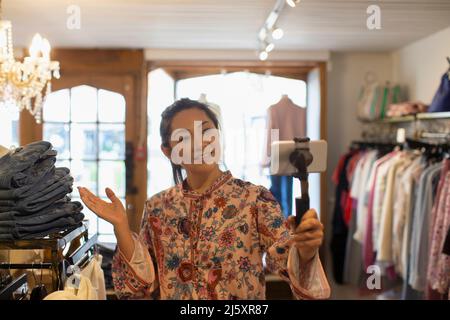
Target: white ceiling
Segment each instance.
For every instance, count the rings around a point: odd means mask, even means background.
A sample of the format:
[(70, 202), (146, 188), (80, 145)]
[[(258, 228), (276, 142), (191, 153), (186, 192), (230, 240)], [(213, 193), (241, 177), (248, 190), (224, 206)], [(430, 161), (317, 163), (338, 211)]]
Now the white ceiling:
[[(258, 49), (257, 34), (276, 0), (75, 0), (3, 0), (3, 19), (12, 20), (14, 41), (15, 46), (28, 46), (34, 33), (38, 32), (47, 37), (54, 47), (109, 47), (200, 49)], [(401, 47), (444, 28), (450, 26), (450, 0), (302, 0), (298, 8), (292, 10), (288, 5), (278, 23), (285, 31), (284, 38), (276, 42), (276, 49), (297, 50), (357, 50), (362, 51), (379, 50), (390, 50)], [(382, 30), (371, 31), (366, 28), (367, 15), (366, 10), (370, 4), (377, 4), (381, 7), (382, 21)], [(81, 9), (81, 30), (70, 30), (66, 28), (66, 21), (69, 16), (66, 12), (68, 5), (77, 3)]]

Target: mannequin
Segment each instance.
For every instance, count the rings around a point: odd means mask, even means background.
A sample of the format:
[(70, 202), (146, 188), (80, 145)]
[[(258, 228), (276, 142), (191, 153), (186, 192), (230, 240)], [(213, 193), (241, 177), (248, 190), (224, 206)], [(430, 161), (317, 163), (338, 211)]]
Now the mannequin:
[[(306, 133), (306, 109), (294, 104), (287, 94), (283, 94), (279, 102), (269, 107), (267, 113), (267, 140), (265, 157), (262, 163), (263, 167), (270, 166), (270, 161), (271, 145), (273, 141), (271, 141), (271, 129), (279, 130), (279, 135), (278, 139), (281, 141), (286, 140), (292, 140), (296, 137), (305, 137)], [(292, 214), (292, 192), (293, 178), (290, 176), (270, 176), (271, 182), (271, 186), (270, 190), (278, 201), (286, 217)]]

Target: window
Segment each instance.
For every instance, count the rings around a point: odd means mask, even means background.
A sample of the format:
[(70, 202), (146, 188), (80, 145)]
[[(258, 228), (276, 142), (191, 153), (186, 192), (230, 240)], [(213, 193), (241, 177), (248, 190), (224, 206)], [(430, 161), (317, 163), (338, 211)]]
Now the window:
[(0, 145), (1, 145), (7, 148), (14, 147), (18, 147), (19, 145), (18, 127), (19, 121), (19, 112), (17, 108), (8, 106), (0, 106)]
[[(160, 149), (159, 123), (162, 111), (174, 101), (174, 92), (176, 99), (187, 97), (191, 99), (198, 100), (202, 94), (206, 94), (206, 100), (220, 106), (222, 120), (224, 140), (224, 169), (228, 169), (237, 177), (270, 188), (269, 170), (260, 170), (260, 163), (264, 150), (263, 146), (266, 133), (266, 113), (269, 106), (278, 102), (283, 94), (287, 94), (297, 105), (306, 106), (306, 85), (304, 81), (268, 75), (264, 75), (247, 72), (239, 72), (198, 77), (175, 81), (162, 69), (157, 69), (149, 73), (149, 90), (148, 113), (149, 118), (148, 143), (149, 152), (148, 157), (148, 195), (150, 196), (173, 185), (170, 163), (165, 157)], [(295, 182), (293, 188), (294, 196), (300, 194), (300, 185)]]
[(161, 115), (165, 108), (174, 102), (174, 81), (163, 69), (158, 69), (149, 73), (148, 80), (149, 91), (148, 102), (148, 161), (147, 165), (148, 175), (148, 182), (147, 193), (149, 197), (173, 185), (172, 172), (171, 166), (169, 160), (165, 157), (160, 148), (161, 142), (159, 130), (161, 119)]
[[(48, 97), (44, 106), (43, 115), (43, 136), (44, 140), (50, 141), (58, 152), (56, 165), (69, 168), (74, 178), (74, 188), (72, 194), (72, 200), (80, 201), (77, 186), (84, 186), (107, 201), (105, 188), (110, 187), (125, 205), (126, 184), (125, 171), (125, 100), (123, 96), (114, 92), (83, 85), (74, 88), (61, 90), (51, 93)], [(99, 241), (106, 242), (115, 242), (113, 226), (107, 222), (99, 218), (86, 207), (83, 211), (89, 221), (89, 226), (90, 233), (99, 233)]]
[[(263, 146), (266, 133), (266, 113), (269, 106), (278, 102), (283, 94), (287, 94), (298, 106), (306, 106), (306, 85), (304, 81), (275, 76), (244, 72), (235, 72), (226, 74), (214, 75), (192, 78), (178, 81), (176, 85), (176, 99), (187, 97), (196, 100), (204, 93), (207, 100), (220, 106), (223, 123), (225, 165), (237, 177), (270, 188), (270, 182), (267, 170), (261, 171), (260, 164), (264, 150)], [(299, 185), (294, 183), (294, 195), (298, 193)]]

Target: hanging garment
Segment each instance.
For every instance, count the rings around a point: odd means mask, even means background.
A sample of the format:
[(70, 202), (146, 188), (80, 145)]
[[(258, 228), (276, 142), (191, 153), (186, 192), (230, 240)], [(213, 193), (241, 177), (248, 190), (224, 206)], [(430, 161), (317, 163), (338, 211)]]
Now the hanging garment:
[(388, 154), (375, 161), (372, 167), (368, 182), (366, 188), (367, 195), (368, 199), (367, 212), (367, 219), (363, 225), (363, 229), (358, 229), (355, 233), (355, 239), (362, 239), (363, 249), (364, 268), (366, 271), (369, 266), (373, 265), (375, 257), (374, 254), (374, 237), (373, 233), (374, 229), (373, 224), (373, 216), (375, 197), (375, 190), (377, 185), (379, 170), (381, 166), (392, 158), (396, 154), (392, 152)]
[(334, 172), (333, 176), (333, 180), (336, 185), (334, 211), (333, 209), (332, 228), (332, 238), (330, 244), (330, 248), (333, 260), (333, 273), (336, 283), (343, 283), (343, 276), (346, 251), (346, 247), (348, 231), (348, 227), (344, 220), (344, 209), (347, 199), (349, 196), (349, 187), (350, 189), (347, 173), (347, 168), (351, 159), (356, 153), (355, 151), (351, 151), (340, 158), (338, 166)]
[(265, 252), (268, 271), (277, 273), (281, 278), (289, 283), (295, 296), (299, 298), (327, 298), (331, 292), (318, 256), (305, 266), (300, 266), (296, 261), (299, 257), (295, 248), (290, 246), (291, 235), (278, 203), (271, 193), (267, 189), (233, 177), (227, 170), (203, 193), (187, 190), (186, 181), (153, 196), (146, 202), (140, 235), (133, 234), (135, 251), (129, 261), (118, 247), (113, 262), (113, 277), (116, 294), (123, 299), (157, 298), (162, 299), (265, 299), (265, 271), (261, 260)]
[(446, 73), (442, 76), (440, 85), (436, 93), (428, 110), (430, 112), (445, 112), (450, 111), (450, 78), (447, 73)]
[(372, 227), (370, 231), (366, 225), (366, 236), (371, 233), (372, 237), (371, 241), (373, 245), (372, 254), (379, 250), (379, 238), (383, 205), (384, 196), (386, 192), (387, 183), (389, 170), (399, 159), (399, 152), (391, 152), (386, 160), (386, 161), (380, 163), (377, 169), (376, 174), (374, 178), (373, 197), (372, 203), (370, 204), (371, 208), (371, 223)]
[(429, 256), (429, 235), (431, 212), (437, 190), (437, 185), (439, 181), (442, 163), (438, 163), (427, 168), (422, 173), (417, 189), (417, 196), (415, 199), (411, 236), (409, 258), (409, 274), (408, 281), (412, 288), (419, 291), (425, 291), (426, 285), (427, 267)]
[(408, 260), (409, 248), (412, 224), (412, 216), (414, 208), (414, 203), (413, 201), (416, 187), (424, 166), (422, 158), (414, 154), (407, 154), (408, 161), (404, 162), (403, 170), (399, 170), (399, 175), (396, 181), (397, 183), (394, 188), (394, 200), (395, 198), (391, 233), (392, 237), (391, 248), (392, 246), (392, 261), (395, 267), (396, 273), (403, 279), (407, 279)]
[(445, 233), (450, 226), (450, 172), (447, 172), (443, 177), (443, 183), (439, 201), (436, 204), (436, 210), (433, 224), (430, 254), (430, 258), (428, 266), (428, 282), (431, 289), (435, 290), (441, 294), (447, 294), (450, 283), (450, 256), (446, 255), (442, 253), (443, 244), (445, 239)]
[(272, 175), (270, 177), (271, 183), (270, 190), (279, 203), (285, 217), (289, 217), (292, 213), (292, 208), (293, 186), (293, 176), (278, 176)]
[(356, 214), (357, 218), (355, 231), (353, 232), (352, 237), (362, 245), (364, 237), (363, 236), (365, 233), (365, 224), (367, 219), (368, 203), (368, 195), (366, 187), (369, 183), (369, 180), (372, 168), (377, 158), (378, 151), (369, 151), (366, 158), (362, 164), (361, 173), (359, 177), (352, 185), (351, 195), (357, 199), (357, 209)]
[(440, 257), (437, 255), (433, 256), (431, 251), (433, 243), (436, 240), (434, 232), (440, 229), (435, 226), (439, 211), (439, 206), (445, 199), (445, 192), (444, 188), (447, 174), (450, 172), (450, 160), (447, 159), (443, 161), (442, 169), (441, 170), (439, 183), (437, 189), (436, 196), (431, 213), (429, 235), (430, 251), (429, 253), (430, 255), (427, 268), (427, 281), (426, 294), (425, 292), (426, 299), (433, 300), (439, 300), (443, 299), (443, 294), (438, 291), (432, 287), (431, 281), (431, 273), (436, 274), (436, 270), (434, 267), (436, 259)]
[(389, 162), (385, 165), (387, 169), (386, 174), (386, 180), (382, 182), (385, 185), (379, 188), (381, 202), (379, 217), (377, 218), (378, 222), (378, 227), (375, 229), (377, 233), (375, 242), (377, 254), (377, 261), (382, 263), (387, 266), (391, 266), (393, 262), (392, 251), (392, 235), (393, 215), (395, 188), (395, 176), (398, 170), (401, 170), (402, 167), (406, 165), (409, 159), (405, 159), (405, 154), (400, 153)]
[(88, 277), (84, 276), (83, 274), (79, 274), (77, 281), (72, 281), (74, 276), (69, 277), (65, 283), (64, 290), (54, 291), (44, 298), (44, 300), (98, 300), (97, 293), (91, 282)]
[(443, 251), (441, 251), (445, 254), (450, 256), (450, 227), (447, 232), (446, 238), (443, 246)]
[(105, 280), (104, 273), (101, 267), (103, 257), (97, 253), (91, 260), (84, 268), (80, 273), (89, 279), (92, 285), (93, 289), (96, 293), (96, 300), (106, 300), (106, 295)]
[(355, 286), (359, 286), (361, 282), (363, 272), (362, 263), (362, 247), (360, 243), (353, 239), (353, 235), (356, 229), (356, 220), (357, 216), (355, 211), (357, 206), (356, 204), (356, 200), (352, 200), (355, 202), (353, 206), (353, 213), (350, 222), (348, 231), (346, 247), (346, 254), (344, 264), (343, 282), (347, 284), (351, 284)]
[[(267, 132), (266, 141), (266, 157), (263, 161), (264, 165), (270, 165), (271, 147), (272, 142), (271, 131), (274, 130), (278, 130), (278, 141), (291, 140), (297, 137), (306, 137), (306, 108), (301, 107), (293, 103), (293, 101), (286, 96), (283, 96), (279, 102), (269, 107), (267, 111), (267, 124), (266, 128)], [(288, 179), (273, 177), (271, 179), (272, 183), (271, 190), (279, 203), (283, 209), (284, 214), (287, 216), (291, 214), (292, 201), (292, 188), (293, 178)]]

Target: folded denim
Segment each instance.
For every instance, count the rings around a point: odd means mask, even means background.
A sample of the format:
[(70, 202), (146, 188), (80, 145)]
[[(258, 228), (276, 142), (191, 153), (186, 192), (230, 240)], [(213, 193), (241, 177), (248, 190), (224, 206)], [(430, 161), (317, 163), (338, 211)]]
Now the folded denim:
[[(29, 202), (36, 201), (42, 199), (44, 201), (52, 195), (56, 193), (62, 188), (68, 189), (72, 187), (74, 181), (73, 177), (69, 174), (68, 175), (55, 179), (53, 184), (49, 185), (44, 189), (34, 192), (30, 195), (23, 199), (20, 199), (19, 202)], [(69, 193), (73, 190), (69, 190), (71, 191), (67, 193)]]
[(15, 200), (26, 197), (34, 193), (46, 188), (49, 184), (54, 182), (57, 177), (62, 176), (56, 172), (60, 169), (67, 169), (65, 168), (57, 168), (53, 167), (44, 175), (39, 179), (35, 181), (35, 183), (22, 186), (18, 188), (4, 189), (0, 189), (0, 200)]
[(62, 199), (67, 194), (72, 192), (73, 181), (73, 177), (70, 175), (66, 175), (65, 177), (52, 179), (53, 183), (41, 191), (35, 192), (25, 198), (16, 200), (0, 200), (0, 212), (11, 211), (32, 212), (36, 212), (43, 209), (48, 206), (52, 204), (56, 201)]
[(77, 213), (69, 216), (58, 219), (44, 224), (29, 226), (0, 227), (0, 240), (32, 239), (44, 237), (48, 235), (56, 233), (75, 227), (79, 226), (84, 218), (84, 213)]
[(51, 206), (45, 209), (33, 214), (29, 215), (23, 215), (19, 212), (15, 211), (0, 213), (0, 227), (20, 225), (19, 226), (31, 225), (44, 224), (60, 218), (72, 215), (78, 213), (82, 211), (83, 207), (81, 203), (77, 201), (71, 202), (58, 202)]
[(12, 211), (19, 211), (25, 213), (34, 213), (39, 211), (45, 208), (50, 206), (58, 200), (63, 199), (67, 194), (72, 192), (72, 183), (68, 183), (61, 186), (47, 194), (44, 195), (39, 198), (29, 200), (28, 198), (17, 201), (4, 200), (0, 200), (0, 212)]
[(21, 187), (24, 180), (26, 181), (26, 174), (22, 172), (33, 165), (40, 159), (44, 159), (56, 156), (57, 152), (53, 150), (50, 142), (44, 141), (37, 141), (29, 144), (25, 146), (19, 147), (0, 158), (0, 188), (7, 189), (14, 187)]
[(40, 159), (34, 164), (28, 168), (21, 172), (21, 178), (13, 178), (13, 188), (18, 188), (29, 185), (32, 185), (38, 181), (40, 181), (43, 176), (48, 172), (54, 168), (56, 161), (56, 156), (52, 156), (44, 159)]

